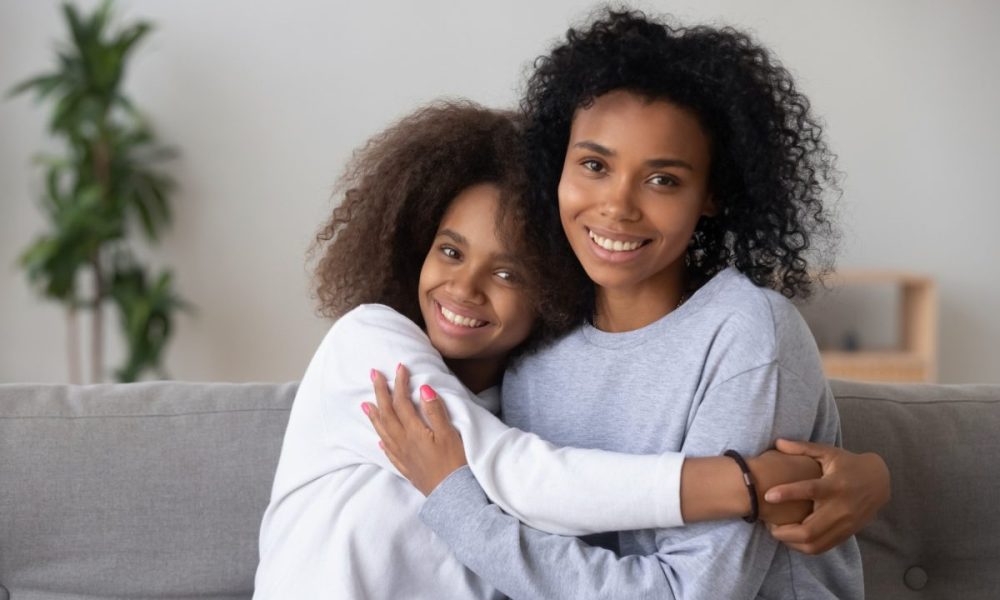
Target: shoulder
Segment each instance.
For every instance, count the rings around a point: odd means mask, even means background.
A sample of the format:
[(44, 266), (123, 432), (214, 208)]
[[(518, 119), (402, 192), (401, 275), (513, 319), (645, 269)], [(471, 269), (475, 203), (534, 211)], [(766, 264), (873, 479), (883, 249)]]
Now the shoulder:
[[(385, 373), (393, 373), (397, 364), (402, 363), (415, 369), (422, 366), (435, 372), (444, 369), (440, 355), (422, 330), (413, 322), (392, 308), (381, 305), (361, 305), (344, 314), (332, 325), (321, 343), (313, 360), (323, 369), (329, 389), (334, 389), (341, 380), (360, 385), (371, 390), (367, 375), (372, 368)], [(354, 381), (358, 372), (366, 376), (363, 381)]]
[(344, 314), (333, 323), (321, 343), (320, 349), (337, 356), (343, 356), (358, 352), (364, 353), (369, 348), (389, 349), (402, 347), (419, 348), (431, 345), (425, 333), (412, 321), (391, 307), (379, 304), (363, 304)]
[(344, 337), (362, 334), (369, 336), (392, 335), (405, 335), (425, 337), (423, 331), (412, 321), (391, 307), (380, 304), (363, 304), (342, 315), (331, 327), (328, 336)]
[(813, 336), (798, 310), (790, 300), (773, 290), (757, 286), (745, 276), (734, 269), (727, 269), (706, 285), (715, 287), (703, 310), (717, 324), (716, 343), (745, 356), (743, 367), (748, 368), (774, 363), (801, 376), (809, 375), (811, 380), (819, 366), (819, 357)]

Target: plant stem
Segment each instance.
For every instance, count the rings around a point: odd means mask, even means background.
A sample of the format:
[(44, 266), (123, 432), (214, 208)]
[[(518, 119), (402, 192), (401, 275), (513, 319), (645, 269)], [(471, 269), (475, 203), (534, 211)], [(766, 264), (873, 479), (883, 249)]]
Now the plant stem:
[(102, 382), (103, 360), (103, 307), (104, 291), (103, 280), (98, 251), (93, 259), (92, 264), (94, 275), (94, 299), (92, 309), (92, 323), (91, 352), (92, 357), (91, 368), (91, 383), (98, 383)]
[(71, 384), (77, 385), (82, 382), (81, 377), (79, 344), (79, 325), (75, 303), (69, 303), (67, 310), (67, 355), (69, 371), (69, 380)]
[(92, 146), (93, 166), (95, 177), (102, 189), (102, 197), (107, 201), (110, 191), (110, 160), (109, 143), (103, 127), (98, 141), (94, 142)]
[[(94, 293), (91, 348), (92, 357), (91, 372), (92, 383), (98, 383), (102, 382), (103, 360), (103, 302), (105, 297), (104, 280), (100, 260), (101, 252), (99, 247), (95, 250), (92, 260), (94, 279)], [(106, 108), (99, 120), (99, 130), (98, 139), (92, 144), (92, 150), (94, 175), (101, 189), (101, 199), (106, 206), (110, 204), (110, 154), (106, 123), (108, 118), (108, 112)]]

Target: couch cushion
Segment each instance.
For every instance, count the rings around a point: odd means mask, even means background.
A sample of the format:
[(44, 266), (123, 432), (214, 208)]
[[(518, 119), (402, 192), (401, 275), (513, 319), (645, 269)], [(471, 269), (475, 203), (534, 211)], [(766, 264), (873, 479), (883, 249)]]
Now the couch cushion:
[[(0, 384), (0, 596), (24, 600), (130, 598), (249, 598), (252, 594), (260, 517), (265, 509), (296, 384), (210, 384), (159, 382), (78, 387)], [(897, 598), (1000, 598), (1000, 520), (995, 517), (1000, 495), (997, 461), (1000, 449), (1000, 386), (888, 385), (833, 381), (847, 449), (880, 453), (893, 473), (893, 500), (860, 536), (868, 599), (891, 600)]]
[(997, 516), (1000, 501), (1000, 386), (901, 384), (895, 385), (832, 381), (841, 417), (845, 448), (858, 452), (873, 451), (884, 457), (892, 474), (892, 500), (859, 536), (864, 563), (866, 596), (873, 599), (963, 598), (968, 600), (1000, 598), (1000, 520)]
[(102, 598), (181, 597), (247, 598), (252, 594), (260, 517), (265, 509), (296, 384), (206, 384), (157, 382), (124, 385), (70, 386), (0, 385), (0, 584), (8, 589), (12, 598)]

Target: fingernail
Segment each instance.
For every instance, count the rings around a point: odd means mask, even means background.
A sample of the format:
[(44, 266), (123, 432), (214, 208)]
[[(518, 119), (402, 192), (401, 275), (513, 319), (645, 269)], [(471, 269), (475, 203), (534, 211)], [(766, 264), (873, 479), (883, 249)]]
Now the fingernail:
[(778, 496), (780, 495), (775, 492), (767, 492), (764, 497), (766, 501), (771, 502), (775, 502), (779, 501), (780, 497)]
[(420, 388), (420, 392), (421, 398), (425, 401), (429, 401), (433, 399), (436, 395), (435, 391), (431, 387), (427, 385), (422, 385)]
[(397, 373), (398, 372), (403, 368), (403, 364), (402, 363), (398, 363), (396, 369)]
[(371, 409), (368, 403), (361, 403), (361, 408), (365, 415), (370, 415)]
[(385, 449), (384, 443), (380, 440), (378, 443), (379, 448), (383, 450)]
[(370, 377), (373, 382), (375, 381), (377, 375), (377, 371), (375, 369), (371, 369), (370, 372)]

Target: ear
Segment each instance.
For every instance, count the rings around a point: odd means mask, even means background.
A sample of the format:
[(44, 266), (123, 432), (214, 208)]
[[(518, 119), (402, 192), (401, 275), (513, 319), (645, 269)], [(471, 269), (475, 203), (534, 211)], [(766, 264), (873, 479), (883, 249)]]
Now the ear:
[(715, 217), (718, 213), (718, 208), (715, 202), (714, 195), (710, 193), (703, 200), (701, 216), (708, 217)]

